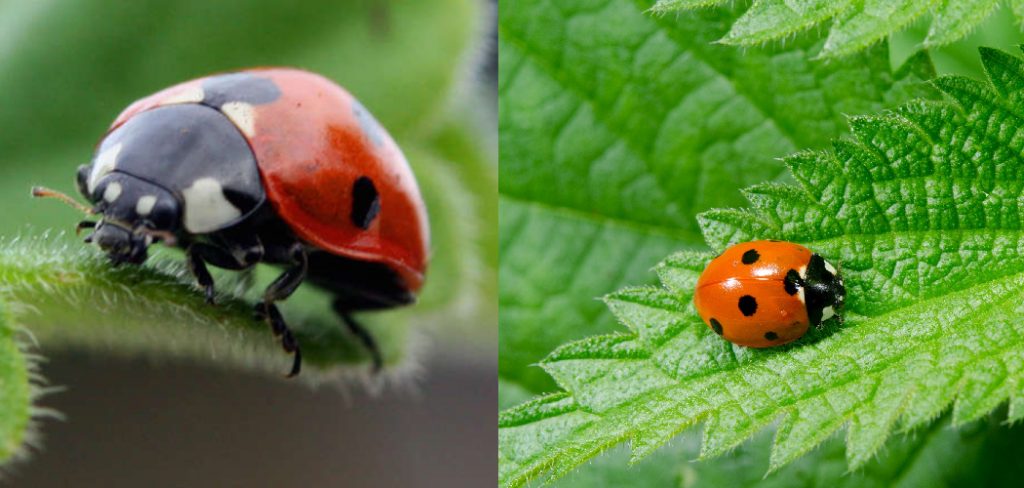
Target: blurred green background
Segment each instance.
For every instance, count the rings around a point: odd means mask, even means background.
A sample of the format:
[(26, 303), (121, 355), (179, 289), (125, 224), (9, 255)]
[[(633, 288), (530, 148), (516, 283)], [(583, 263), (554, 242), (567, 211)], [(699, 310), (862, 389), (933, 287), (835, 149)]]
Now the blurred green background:
[[(370, 396), (363, 385), (351, 385), (348, 397), (332, 387), (315, 391), (246, 373), (209, 369), (128, 350), (82, 351), (74, 339), (62, 341), (58, 330), (40, 336), (38, 352), (50, 360), (40, 368), (43, 376), (69, 390), (46, 397), (41, 403), (67, 415), (68, 422), (42, 422), (44, 446), (3, 481), (12, 486), (361, 486), (476, 486), (493, 483), (496, 356), (497, 171), (493, 33), (496, 8), (487, 0), (359, 0), (290, 2), (273, 0), (77, 1), (0, 0), (0, 240), (71, 228), (79, 215), (59, 204), (29, 199), (28, 189), (37, 183), (72, 193), (75, 168), (89, 160), (95, 142), (116, 115), (132, 101), (174, 83), (216, 72), (252, 66), (290, 65), (321, 73), (349, 89), (387, 127), (408, 156), (427, 200), (433, 236), (432, 265), (420, 307), (412, 311), (409, 339), (419, 359), (403, 359), (420, 377)], [(81, 246), (73, 235), (53, 233), (51, 239)]]

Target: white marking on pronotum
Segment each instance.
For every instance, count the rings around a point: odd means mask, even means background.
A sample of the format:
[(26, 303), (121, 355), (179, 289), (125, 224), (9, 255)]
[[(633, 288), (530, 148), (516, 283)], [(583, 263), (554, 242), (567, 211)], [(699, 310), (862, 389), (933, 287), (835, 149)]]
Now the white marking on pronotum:
[(104, 192), (103, 199), (109, 203), (113, 203), (121, 195), (122, 191), (121, 185), (117, 182), (111, 182), (106, 188)]
[(802, 279), (806, 279), (807, 267), (808, 266), (803, 266), (799, 268), (798, 273), (801, 278)]
[(165, 99), (160, 103), (163, 105), (191, 103), (197, 103), (202, 102), (205, 96), (203, 89), (199, 84), (194, 86), (191, 86)]
[(799, 286), (798, 289), (797, 296), (799, 300), (802, 304), (806, 304), (805, 293), (803, 286)]
[(832, 275), (834, 275), (838, 274), (836, 268), (831, 265), (828, 261), (824, 261), (824, 266), (828, 272), (829, 271)]
[(117, 158), (122, 148), (122, 143), (118, 143), (104, 150), (95, 158), (88, 182), (87, 183), (87, 188), (90, 194), (94, 192), (99, 180), (106, 175), (115, 169)]
[(831, 318), (835, 315), (834, 309), (832, 306), (828, 306), (823, 308), (822, 313), (822, 322), (823, 322), (830, 319)]
[(255, 114), (252, 105), (242, 102), (229, 102), (221, 105), (221, 110), (247, 137), (253, 137), (255, 133)]
[(151, 212), (157, 201), (157, 197), (153, 195), (146, 195), (139, 198), (136, 205), (136, 213), (140, 216), (148, 216)]
[(241, 216), (241, 211), (233, 205), (225, 198), (222, 187), (218, 181), (213, 178), (207, 177), (198, 179), (189, 187), (182, 191), (185, 202), (184, 223), (187, 230), (192, 233), (208, 233), (219, 229)]

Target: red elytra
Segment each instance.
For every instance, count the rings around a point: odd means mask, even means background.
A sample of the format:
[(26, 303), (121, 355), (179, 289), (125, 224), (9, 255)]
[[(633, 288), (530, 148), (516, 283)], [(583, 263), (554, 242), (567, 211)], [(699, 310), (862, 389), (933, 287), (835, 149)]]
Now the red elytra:
[(717, 334), (738, 345), (757, 348), (773, 347), (795, 341), (804, 335), (810, 326), (820, 327), (823, 321), (830, 319), (841, 309), (845, 300), (845, 286), (838, 270), (818, 254), (799, 244), (772, 240), (735, 243), (708, 264), (696, 283), (693, 300), (698, 315)]
[[(416, 292), (422, 287), (428, 258), (429, 232), (425, 207), (416, 181), (405, 157), (391, 137), (347, 91), (320, 75), (292, 68), (259, 68), (242, 71), (273, 80), (282, 95), (271, 103), (253, 105), (253, 131), (246, 137), (254, 153), (267, 196), (276, 212), (303, 241), (329, 252), (354, 259), (385, 264), (401, 276), (409, 291)], [(110, 127), (112, 131), (140, 112), (174, 103), (196, 103), (191, 96), (209, 76), (176, 85), (137, 101), (124, 110)], [(361, 228), (350, 220), (353, 183), (361, 176), (370, 176), (380, 195), (380, 213), (367, 229)], [(357, 113), (366, 114), (361, 121)]]

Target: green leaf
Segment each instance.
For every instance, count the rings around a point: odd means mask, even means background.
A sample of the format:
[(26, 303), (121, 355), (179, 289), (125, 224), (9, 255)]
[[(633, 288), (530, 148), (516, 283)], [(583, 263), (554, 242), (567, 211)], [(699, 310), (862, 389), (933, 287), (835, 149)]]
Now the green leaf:
[[(1000, 6), (1000, 0), (796, 0), (754, 0), (747, 11), (733, 23), (732, 28), (720, 41), (724, 43), (745, 46), (755, 46), (774, 41), (781, 41), (794, 34), (831, 23), (826, 42), (820, 52), (820, 57), (835, 58), (845, 56), (864, 50), (920, 19), (930, 18), (928, 33), (922, 45), (928, 48), (950, 44), (967, 36)], [(681, 2), (677, 0), (659, 0), (651, 11), (662, 14), (708, 5), (712, 3)], [(1020, 19), (1018, 2), (1011, 0), (1011, 4)]]
[[(101, 350), (144, 351), (152, 355), (175, 356), (284, 374), (290, 368), (291, 358), (274, 339), (267, 325), (253, 316), (252, 300), (235, 292), (252, 288), (242, 283), (221, 282), (216, 306), (206, 305), (192, 278), (180, 261), (156, 258), (153, 265), (112, 267), (104, 256), (94, 249), (77, 245), (69, 247), (48, 236), (3, 241), (0, 245), (0, 295), (15, 309), (18, 323), (28, 328), (43, 347), (71, 344)], [(327, 295), (311, 290), (300, 290), (299, 294), (282, 304), (283, 313), (291, 318), (290, 323), (302, 347), (304, 370), (299, 378), (315, 383), (344, 372), (344, 366), (367, 362), (366, 354), (331, 314)], [(406, 328), (400, 325), (403, 321), (384, 327), (379, 326), (382, 318), (375, 317), (368, 325), (378, 342), (388, 364), (396, 364), (403, 354)], [(269, 268), (265, 279), (276, 275)]]
[(740, 186), (780, 177), (785, 171), (776, 159), (799, 148), (820, 147), (846, 130), (845, 114), (870, 113), (923, 93), (919, 81), (933, 74), (925, 55), (913, 56), (900, 71), (892, 72), (885, 45), (832, 64), (809, 61), (807, 53), (816, 51), (822, 42), (802, 36), (782, 48), (739, 50), (709, 43), (721, 36), (738, 13), (719, 9), (660, 18), (643, 14), (650, 2), (577, 0), (559, 3), (559, 9), (537, 0), (505, 0), (500, 3), (499, 40), (501, 54), (499, 80), (501, 176), (500, 185), (500, 374), (537, 393), (555, 386), (535, 364), (561, 342), (615, 329), (614, 319), (595, 298), (627, 284), (650, 280), (648, 269), (673, 249), (705, 249), (694, 214), (711, 207), (741, 204)]
[(756, 435), (751, 441), (716, 459), (692, 463), (699, 451), (699, 439), (694, 436), (684, 438), (662, 449), (634, 465), (628, 467), (629, 449), (614, 449), (594, 460), (587, 468), (557, 481), (552, 485), (562, 488), (602, 486), (631, 487), (673, 486), (686, 487), (694, 486), (808, 488), (825, 485), (854, 488), (889, 487), (909, 488), (931, 486), (1012, 486), (1016, 483), (1015, 472), (1009, 469), (1024, 452), (1024, 427), (1018, 424), (1009, 428), (991, 417), (956, 429), (950, 428), (948, 414), (941, 421), (889, 441), (882, 452), (862, 469), (852, 473), (847, 471), (842, 438), (835, 437), (797, 461), (764, 477), (772, 437), (768, 431)]
[(0, 465), (25, 456), (25, 445), (31, 443), (32, 435), (32, 417), (47, 413), (42, 409), (36, 409), (32, 404), (32, 400), (41, 393), (33, 387), (32, 381), (34, 377), (33, 367), (18, 341), (18, 330), (13, 321), (9, 307), (0, 295)]
[[(695, 314), (691, 301), (696, 279), (713, 253), (681, 252), (666, 259), (657, 269), (664, 287), (627, 288), (605, 299), (630, 333), (595, 337), (561, 346), (542, 365), (567, 392), (558, 394), (558, 410), (514, 408), (503, 417), (518, 419), (501, 429), (502, 483), (514, 486), (543, 473), (557, 478), (615, 443), (630, 441), (636, 461), (689, 427), (703, 422), (702, 459), (724, 454), (767, 426), (777, 425), (768, 471), (783, 467), (846, 427), (846, 461), (854, 471), (873, 458), (893, 430), (907, 431), (926, 425), (951, 406), (954, 427), (975, 421), (1007, 401), (1009, 421), (1024, 419), (1024, 331), (1020, 320), (1024, 266), (1020, 251), (1024, 241), (1024, 207), (1018, 204), (1024, 191), (1024, 123), (1024, 61), (998, 50), (980, 50), (990, 83), (954, 76), (940, 77), (934, 84), (948, 96), (947, 102), (916, 101), (885, 115), (850, 118), (854, 139), (837, 141), (829, 151), (803, 151), (785, 160), (799, 185), (761, 184), (747, 190), (751, 210), (712, 210), (701, 215), (702, 228), (714, 253), (737, 241), (772, 238), (804, 243), (841, 267), (849, 290), (844, 324), (831, 323), (790, 345), (766, 350), (746, 349), (720, 340)], [(559, 421), (571, 412), (587, 412), (569, 427)], [(545, 428), (544, 436), (523, 443), (538, 428)]]

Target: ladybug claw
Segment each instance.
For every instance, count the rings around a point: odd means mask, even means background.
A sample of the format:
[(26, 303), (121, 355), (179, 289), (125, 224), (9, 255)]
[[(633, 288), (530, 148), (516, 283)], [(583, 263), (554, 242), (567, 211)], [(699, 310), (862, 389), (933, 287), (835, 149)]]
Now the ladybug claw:
[(203, 287), (205, 304), (213, 306), (216, 305), (216, 293), (214, 285), (210, 284), (200, 285)]
[(300, 372), (302, 358), (298, 341), (285, 323), (281, 315), (274, 303), (260, 302), (255, 307), (255, 314), (258, 320), (266, 321), (270, 324), (273, 334), (279, 341), (282, 347), (285, 352), (294, 354), (292, 369), (286, 377), (290, 378), (296, 376)]
[(296, 376), (300, 373), (301, 369), (301, 362), (302, 362), (300, 349), (296, 348), (294, 351), (293, 364), (291, 369), (289, 373), (284, 377), (288, 378), (292, 378)]

